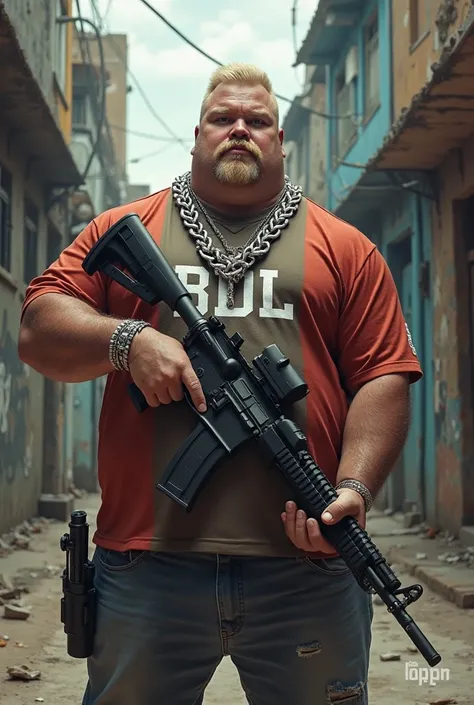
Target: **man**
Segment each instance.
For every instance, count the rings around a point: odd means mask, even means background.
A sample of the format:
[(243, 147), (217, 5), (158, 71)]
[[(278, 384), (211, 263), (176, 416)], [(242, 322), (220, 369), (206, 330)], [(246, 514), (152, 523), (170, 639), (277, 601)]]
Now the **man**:
[[(345, 481), (331, 507), (332, 522), (353, 514), (364, 526), (366, 510), (389, 473), (406, 437), (409, 409), (409, 384), (421, 377), (390, 272), (374, 245), (362, 234), (301, 195), (300, 189), (285, 179), (283, 137), (278, 120), (278, 108), (268, 76), (254, 66), (236, 64), (221, 68), (212, 76), (195, 133), (191, 173), (175, 180), (173, 187), (105, 213), (94, 219), (48, 270), (30, 284), (24, 304), (19, 343), (20, 359), (48, 377), (65, 382), (80, 382), (108, 374), (99, 429), (99, 477), (103, 497), (95, 534), (98, 604), (97, 633), (83, 705), (195, 705), (203, 702), (203, 692), (224, 654), (232, 657), (251, 705), (324, 705), (329, 702), (366, 705), (372, 605), (332, 546), (322, 539), (317, 523), (298, 511), (280, 473), (265, 465), (253, 445), (220, 465), (189, 514), (154, 488), (160, 474), (193, 427), (194, 415), (182, 400), (186, 385), (198, 410), (205, 412), (206, 398), (179, 341), (185, 332), (185, 324), (164, 305), (152, 308), (101, 274), (87, 277), (80, 265), (98, 238), (124, 214), (136, 211), (194, 297), (203, 315), (215, 314), (245, 337), (244, 353), (249, 360), (270, 343), (279, 344), (308, 383), (311, 394), (294, 409), (294, 417), (307, 433), (311, 452), (334, 485)], [(126, 393), (132, 378), (153, 408), (139, 416)], [(121, 348), (114, 333), (119, 327), (128, 343)]]

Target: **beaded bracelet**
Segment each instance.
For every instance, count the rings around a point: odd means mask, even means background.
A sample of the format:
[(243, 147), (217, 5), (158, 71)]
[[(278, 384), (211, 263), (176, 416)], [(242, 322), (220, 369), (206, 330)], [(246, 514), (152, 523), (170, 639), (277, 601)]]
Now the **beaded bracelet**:
[(109, 350), (109, 358), (115, 370), (120, 371), (129, 371), (128, 355), (130, 350), (131, 344), (135, 336), (145, 328), (150, 326), (148, 322), (132, 319), (126, 319), (119, 324), (113, 333), (110, 339)]

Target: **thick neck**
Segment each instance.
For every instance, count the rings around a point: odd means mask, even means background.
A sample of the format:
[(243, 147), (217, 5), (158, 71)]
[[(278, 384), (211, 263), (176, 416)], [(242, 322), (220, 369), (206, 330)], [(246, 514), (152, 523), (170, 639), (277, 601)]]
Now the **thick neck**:
[(220, 219), (229, 222), (237, 222), (251, 220), (260, 217), (264, 217), (270, 212), (282, 195), (282, 190), (277, 195), (268, 202), (264, 204), (255, 205), (251, 208), (244, 206), (228, 206), (223, 208), (216, 206), (214, 202), (207, 201), (196, 193), (195, 194), (204, 207), (212, 217)]
[(279, 199), (285, 184), (284, 175), (270, 186), (263, 188), (261, 184), (245, 186), (224, 185), (217, 183), (215, 179), (209, 180), (198, 179), (192, 172), (191, 179), (191, 187), (198, 198), (206, 205), (228, 217), (237, 217), (245, 210), (245, 215), (252, 216), (272, 207)]

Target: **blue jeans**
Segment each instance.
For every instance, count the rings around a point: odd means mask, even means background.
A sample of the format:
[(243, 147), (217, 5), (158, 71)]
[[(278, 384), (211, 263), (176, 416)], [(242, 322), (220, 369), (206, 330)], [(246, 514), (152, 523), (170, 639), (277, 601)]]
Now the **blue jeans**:
[(223, 657), (229, 654), (238, 671), (249, 705), (368, 705), (367, 676), (371, 638), (372, 604), (371, 597), (360, 588), (340, 558), (318, 561), (305, 558), (259, 558), (201, 554), (159, 553), (133, 551), (122, 553), (98, 548), (94, 556), (98, 599), (97, 628), (93, 655), (88, 662), (89, 680), (82, 705), (201, 705), (205, 689)]

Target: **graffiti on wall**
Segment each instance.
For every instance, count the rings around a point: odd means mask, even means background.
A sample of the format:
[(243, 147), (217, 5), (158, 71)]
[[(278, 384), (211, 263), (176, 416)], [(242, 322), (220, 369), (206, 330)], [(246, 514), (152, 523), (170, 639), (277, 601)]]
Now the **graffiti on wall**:
[(29, 476), (32, 464), (32, 436), (30, 406), (29, 369), (18, 357), (17, 346), (8, 329), (8, 313), (4, 309), (2, 324), (0, 330), (0, 480), (10, 485), (20, 473), (24, 478)]

